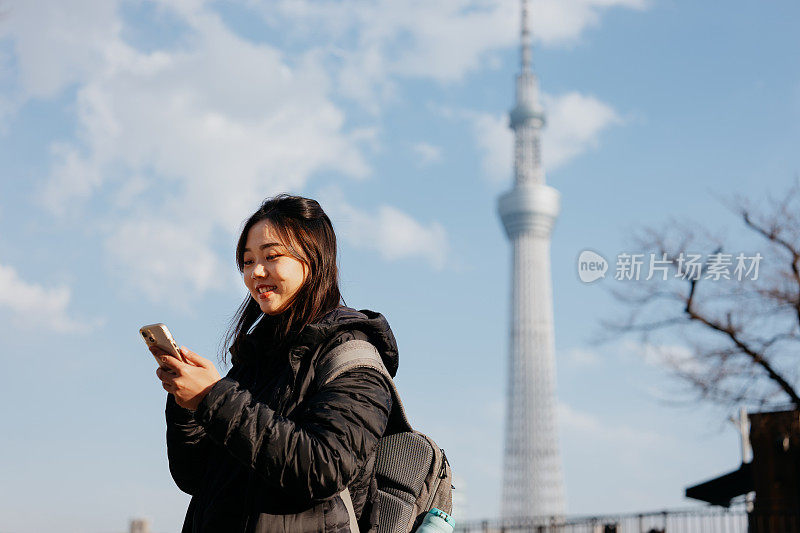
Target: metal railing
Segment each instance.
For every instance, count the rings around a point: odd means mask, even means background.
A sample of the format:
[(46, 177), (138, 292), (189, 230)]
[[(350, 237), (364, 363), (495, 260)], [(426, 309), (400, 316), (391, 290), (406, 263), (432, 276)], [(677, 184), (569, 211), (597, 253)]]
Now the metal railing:
[(729, 509), (717, 508), (666, 511), (631, 514), (557, 518), (553, 517), (512, 520), (483, 520), (457, 523), (455, 531), (459, 533), (649, 533), (779, 533), (800, 532), (800, 511), (793, 513), (749, 513), (742, 507)]

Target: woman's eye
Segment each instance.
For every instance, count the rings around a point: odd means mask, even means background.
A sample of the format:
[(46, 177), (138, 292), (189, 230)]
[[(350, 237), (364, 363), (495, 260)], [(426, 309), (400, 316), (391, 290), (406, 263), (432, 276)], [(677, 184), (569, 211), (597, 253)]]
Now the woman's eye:
[(243, 265), (248, 266), (253, 264), (253, 260), (249, 259), (243, 261)]
[(270, 261), (274, 260), (279, 257), (280, 257), (280, 254), (272, 254), (274, 255), (270, 255), (266, 256), (266, 260)]

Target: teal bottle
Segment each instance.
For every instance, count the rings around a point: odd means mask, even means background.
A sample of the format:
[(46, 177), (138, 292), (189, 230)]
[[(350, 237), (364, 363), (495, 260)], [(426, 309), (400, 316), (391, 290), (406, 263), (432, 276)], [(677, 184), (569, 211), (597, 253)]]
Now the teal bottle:
[(443, 511), (437, 508), (432, 508), (426, 515), (421, 525), (416, 531), (416, 533), (453, 533), (455, 525), (454, 519), (449, 515)]

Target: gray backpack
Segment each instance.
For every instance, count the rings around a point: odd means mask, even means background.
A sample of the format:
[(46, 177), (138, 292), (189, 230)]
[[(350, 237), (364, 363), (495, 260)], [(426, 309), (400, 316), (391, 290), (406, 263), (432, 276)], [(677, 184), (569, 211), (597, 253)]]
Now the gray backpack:
[[(342, 343), (330, 352), (317, 372), (316, 380), (320, 387), (347, 371), (361, 367), (372, 368), (380, 372), (386, 377), (391, 389), (393, 404), (386, 435), (379, 439), (375, 473), (378, 489), (379, 522), (377, 533), (410, 533), (418, 527), (429, 510), (435, 507), (447, 513), (452, 513), (452, 473), (444, 451), (429, 437), (412, 429), (395, 386), (377, 350), (371, 343), (361, 340), (352, 340)], [(349, 491), (347, 487), (340, 495), (349, 511), (351, 532), (358, 532), (358, 526)]]

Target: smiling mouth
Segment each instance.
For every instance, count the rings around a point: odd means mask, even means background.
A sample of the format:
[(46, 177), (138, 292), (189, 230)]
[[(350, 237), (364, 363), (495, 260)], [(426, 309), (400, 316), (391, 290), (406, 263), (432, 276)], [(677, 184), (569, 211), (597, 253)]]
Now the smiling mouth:
[(272, 292), (277, 288), (274, 286), (260, 286), (258, 287), (257, 288), (257, 292), (259, 296), (259, 298), (265, 298), (268, 294), (268, 293)]

